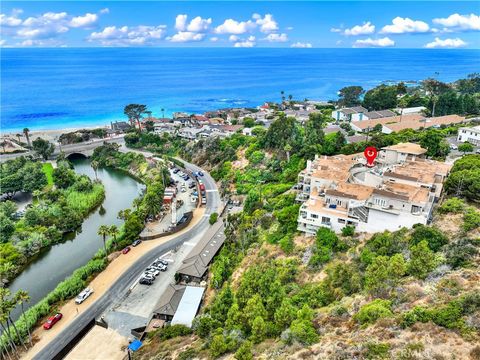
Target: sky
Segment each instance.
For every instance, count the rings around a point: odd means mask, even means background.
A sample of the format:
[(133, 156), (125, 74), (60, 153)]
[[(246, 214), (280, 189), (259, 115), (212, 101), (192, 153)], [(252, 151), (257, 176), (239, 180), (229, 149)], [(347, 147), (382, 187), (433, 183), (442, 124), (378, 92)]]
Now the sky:
[(388, 48), (457, 48), (480, 49), (480, 1), (474, 1), (312, 1), (104, 1), (2, 1), (0, 15), (0, 47), (139, 47), (281, 47), (304, 48), (363, 48), (367, 47)]

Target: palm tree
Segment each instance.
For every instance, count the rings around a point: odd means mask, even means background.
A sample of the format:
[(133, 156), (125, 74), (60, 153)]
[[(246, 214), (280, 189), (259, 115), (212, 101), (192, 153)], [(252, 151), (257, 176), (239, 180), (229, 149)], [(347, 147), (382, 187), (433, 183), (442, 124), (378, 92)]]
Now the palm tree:
[(0, 325), (3, 329), (3, 333), (6, 334), (7, 340), (12, 351), (15, 354), (17, 350), (17, 346), (16, 345), (9, 326), (10, 313), (12, 309), (10, 302), (8, 298), (10, 294), (10, 290), (7, 288), (0, 288)]
[(91, 166), (94, 171), (96, 180), (98, 180), (97, 173), (98, 167), (99, 169), (99, 165), (98, 161), (94, 160), (91, 161)]
[(18, 140), (19, 145), (21, 142), (20, 138), (22, 135), (18, 133), (17, 132), (16, 136)]
[(283, 91), (279, 92), (281, 93), (282, 104), (285, 100), (285, 95), (284, 97), (285, 91), (281, 90)]
[(107, 255), (106, 240), (106, 236), (108, 236), (110, 231), (108, 226), (104, 225), (101, 225), (98, 230), (97, 234), (101, 236), (102, 236), (103, 240), (104, 249), (105, 253), (105, 258)]
[(113, 240), (114, 248), (116, 247), (117, 235), (119, 234), (119, 230), (117, 226), (115, 225), (111, 225), (109, 229), (109, 235), (111, 235), (113, 237), (114, 241)]
[(24, 322), (26, 326), (29, 338), (30, 346), (33, 346), (29, 323), (28, 325), (24, 309), (24, 303), (30, 301), (30, 297), (27, 291), (21, 289), (17, 291), (16, 296), (17, 301), (20, 303), (21, 307), (22, 316), (24, 320)]
[(163, 108), (161, 108), (162, 116), (163, 119), (165, 117), (164, 114), (165, 109)]
[(6, 262), (0, 265), (0, 289), (8, 280), (9, 275), (15, 268), (15, 266), (10, 262)]
[(6, 145), (9, 144), (5, 141), (7, 140), (2, 140), (4, 141), (0, 142), (0, 147), (1, 145), (3, 149), (3, 153), (6, 153)]
[(29, 148), (31, 148), (31, 145), (29, 135), (30, 130), (28, 128), (24, 128), (23, 130), (23, 134), (25, 135), (27, 142)]

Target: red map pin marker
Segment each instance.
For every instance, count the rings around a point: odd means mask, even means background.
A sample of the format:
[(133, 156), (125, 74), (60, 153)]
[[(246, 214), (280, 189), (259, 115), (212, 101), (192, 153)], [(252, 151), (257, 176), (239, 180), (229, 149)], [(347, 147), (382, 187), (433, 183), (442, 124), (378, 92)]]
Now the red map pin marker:
[(367, 166), (369, 167), (373, 167), (374, 165), (374, 161), (377, 156), (377, 149), (374, 147), (368, 147), (364, 150), (364, 154), (367, 160)]

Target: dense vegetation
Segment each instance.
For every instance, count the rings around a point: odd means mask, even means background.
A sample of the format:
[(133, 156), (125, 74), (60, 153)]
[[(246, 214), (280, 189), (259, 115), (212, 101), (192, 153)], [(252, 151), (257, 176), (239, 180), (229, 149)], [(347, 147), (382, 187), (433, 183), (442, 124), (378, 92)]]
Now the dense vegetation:
[(107, 133), (105, 129), (101, 128), (95, 129), (83, 129), (72, 132), (61, 134), (58, 140), (63, 145), (73, 144), (77, 143), (84, 142), (94, 139), (101, 139), (106, 137)]
[[(362, 330), (389, 320), (398, 326), (411, 327), (418, 321), (431, 322), (446, 329), (453, 329), (463, 336), (474, 336), (479, 327), (472, 319), (480, 310), (478, 288), (459, 291), (428, 306), (428, 314), (415, 321), (405, 293), (409, 284), (426, 282), (453, 272), (476, 267), (480, 244), (474, 236), (479, 214), (477, 209), (456, 198), (447, 200), (438, 211), (444, 214), (453, 211), (463, 214), (463, 224), (453, 238), (434, 226), (417, 225), (414, 229), (379, 233), (363, 242), (352, 228), (346, 227), (340, 236), (327, 229), (321, 229), (310, 246), (304, 247), (295, 241), (299, 205), (295, 201), (295, 193), (290, 190), (307, 159), (317, 153), (324, 154), (352, 153), (359, 150), (346, 144), (340, 133), (325, 135), (321, 129), (329, 116), (318, 113), (302, 126), (292, 119), (280, 116), (267, 131), (256, 127), (253, 138), (237, 134), (225, 139), (214, 138), (197, 142), (177, 151), (185, 158), (209, 169), (212, 176), (219, 182), (222, 193), (244, 198), (244, 211), (227, 217), (225, 245), (215, 259), (209, 274), (209, 286), (217, 293), (194, 323), (194, 332), (203, 340), (181, 350), (190, 354), (217, 357), (225, 353), (234, 353), (237, 359), (251, 359), (258, 344), (270, 338), (288, 346), (297, 344), (310, 345), (321, 341), (319, 319), (327, 312), (329, 319), (338, 319)], [(423, 142), (433, 156), (442, 156), (438, 142), (456, 131), (454, 127), (421, 132), (405, 131), (395, 134), (373, 134), (368, 143), (380, 146), (411, 140)], [(361, 348), (361, 354), (390, 353), (390, 344), (367, 342)], [(354, 298), (362, 299), (360, 306), (347, 305)], [(475, 162), (476, 156), (466, 156), (464, 161), (468, 164)]]
[(16, 205), (10, 201), (0, 202), (0, 265), (2, 269), (2, 280), (8, 280), (17, 275), (29, 258), (39, 253), (42, 248), (47, 247), (62, 240), (63, 234), (73, 231), (79, 227), (86, 216), (104, 200), (104, 189), (101, 183), (93, 182), (85, 175), (78, 175), (70, 168), (70, 164), (64, 160), (59, 161), (56, 168), (20, 157), (3, 163), (1, 167), (2, 190), (12, 197), (17, 191), (32, 192), (34, 199), (34, 204), (26, 210), (24, 216), (20, 218), (16, 215)]
[(345, 107), (362, 105), (369, 110), (378, 110), (424, 106), (427, 108), (427, 115), (434, 116), (440, 116), (453, 114), (472, 115), (476, 115), (480, 114), (480, 74), (476, 73), (470, 75), (465, 79), (461, 79), (450, 84), (444, 83), (432, 78), (424, 80), (420, 85), (408, 87), (403, 83), (392, 85), (388, 85), (382, 84), (372, 89), (366, 91), (360, 86), (350, 86), (342, 88), (339, 92), (339, 96), (338, 105)]

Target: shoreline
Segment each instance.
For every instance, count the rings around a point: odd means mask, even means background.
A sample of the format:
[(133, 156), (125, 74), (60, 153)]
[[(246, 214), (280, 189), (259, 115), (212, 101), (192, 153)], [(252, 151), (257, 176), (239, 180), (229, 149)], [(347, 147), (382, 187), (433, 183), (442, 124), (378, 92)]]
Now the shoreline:
[[(30, 131), (29, 134), (30, 140), (32, 141), (39, 137), (46, 140), (51, 141), (56, 143), (59, 136), (63, 134), (85, 129), (87, 130), (103, 128), (110, 128), (109, 124), (93, 126), (95, 125), (88, 125), (80, 127), (57, 128), (53, 129), (35, 129)], [(8, 131), (3, 132), (1, 136), (3, 138), (11, 138), (15, 140), (19, 140), (16, 134), (21, 134), (21, 139), (26, 141), (25, 137), (22, 131), (6, 130)]]

